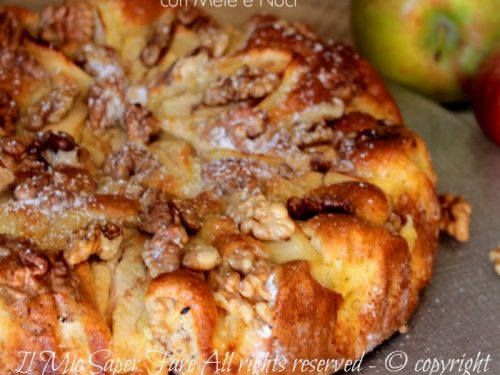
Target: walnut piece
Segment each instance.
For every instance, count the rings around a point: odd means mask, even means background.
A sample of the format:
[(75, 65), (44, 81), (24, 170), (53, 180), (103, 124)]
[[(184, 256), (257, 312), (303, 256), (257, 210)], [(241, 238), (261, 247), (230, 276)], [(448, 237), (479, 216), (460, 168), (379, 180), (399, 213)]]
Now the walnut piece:
[(455, 196), (448, 193), (443, 193), (439, 198), (441, 209), (441, 213), (440, 230), (448, 234), (461, 242), (465, 242), (469, 240), (469, 235), (470, 217), (472, 210), (471, 204), (465, 201), (465, 199), (461, 196)]
[(17, 48), (19, 45), (23, 30), (19, 21), (16, 15), (11, 11), (5, 7), (0, 8), (0, 48)]
[(19, 201), (25, 201), (36, 200), (33, 204), (37, 204), (41, 208), (49, 208), (53, 209), (56, 206), (60, 209), (66, 205), (71, 205), (77, 197), (81, 197), (94, 193), (97, 187), (97, 182), (89, 172), (83, 169), (65, 166), (39, 172), (25, 179), (14, 188), (14, 198)]
[(500, 277), (500, 246), (490, 252), (490, 259), (494, 266), (495, 271)]
[(264, 195), (260, 195), (252, 196), (242, 201), (233, 202), (228, 209), (228, 215), (240, 226), (240, 230), (244, 233), (251, 233), (258, 239), (266, 241), (279, 241), (288, 239), (295, 232), (295, 224), (290, 218), (286, 209), (282, 203), (269, 201)]
[(177, 212), (184, 227), (191, 233), (195, 233), (201, 228), (204, 218), (208, 215), (221, 213), (222, 203), (215, 195), (208, 192), (203, 192), (194, 198), (188, 199), (174, 199), (172, 202), (173, 209)]
[(125, 114), (125, 122), (128, 134), (128, 139), (133, 142), (145, 143), (146, 144), (150, 142), (152, 138), (158, 135), (160, 130), (159, 127), (158, 122), (150, 111), (144, 108), (139, 104), (127, 104)]
[(87, 44), (77, 52), (76, 60), (83, 66), (84, 70), (99, 81), (116, 80), (121, 80), (125, 78), (125, 73), (121, 64), (120, 59), (116, 51), (110, 47), (103, 47), (92, 44)]
[(5, 91), (0, 91), (0, 129), (4, 130), (4, 135), (14, 135), (16, 132), (16, 125), (19, 115), (19, 109), (16, 101), (11, 98)]
[(144, 65), (149, 68), (155, 66), (168, 49), (172, 38), (172, 32), (174, 27), (174, 23), (175, 19), (169, 20), (163, 20), (155, 27), (152, 35), (148, 41), (146, 47), (142, 50), (140, 58)]
[(134, 143), (127, 143), (120, 151), (108, 158), (104, 167), (104, 172), (111, 175), (116, 180), (127, 180), (136, 175), (146, 174), (160, 166), (159, 162), (143, 145)]
[(94, 37), (95, 24), (93, 11), (89, 4), (85, 2), (77, 0), (67, 0), (64, 4), (51, 6), (47, 6), (42, 13), (40, 37), (44, 40), (55, 45), (59, 46), (71, 43), (85, 44), (91, 42)]
[(264, 111), (244, 105), (234, 109), (226, 111), (219, 116), (205, 123), (203, 131), (203, 134), (213, 147), (222, 148), (227, 148), (229, 143), (239, 150), (245, 150), (248, 146), (248, 141), (253, 140), (264, 133), (266, 129), (267, 116)]
[[(0, 274), (0, 293), (16, 311), (20, 315), (26, 316), (29, 312), (25, 310), (26, 305), (22, 300), (26, 298), (35, 298), (41, 294), (50, 293), (63, 293), (78, 300), (81, 296), (79, 289), (80, 281), (72, 267), (68, 267), (58, 254), (48, 253), (42, 250), (34, 243), (26, 239), (11, 237), (7, 235), (0, 234), (0, 246), (2, 250), (2, 262), (3, 270), (9, 270)], [(26, 323), (31, 330), (31, 320), (27, 318)]]
[(76, 151), (76, 146), (74, 140), (69, 134), (62, 132), (45, 131), (36, 133), (34, 139), (19, 138), (13, 137), (0, 137), (0, 165), (10, 170), (15, 174), (19, 174), (23, 176), (31, 176), (44, 171), (53, 160), (53, 156), (61, 152), (69, 152)]
[(153, 234), (157, 232), (162, 226), (167, 226), (173, 224), (179, 224), (180, 222), (179, 214), (175, 207), (173, 206), (171, 202), (156, 202), (145, 211), (141, 213), (139, 220), (140, 223), (139, 228), (142, 231), (146, 233)]
[(273, 317), (271, 306), (274, 302), (272, 279), (274, 265), (260, 255), (260, 250), (254, 246), (261, 246), (245, 239), (245, 235), (236, 235), (224, 239), (222, 243), (218, 244), (220, 252), (223, 254), (222, 265), (211, 271), (208, 277), (208, 283), (214, 292), (214, 297), (218, 306), (239, 318), (247, 325), (260, 321), (271, 325)]
[(308, 196), (300, 198), (293, 197), (288, 200), (287, 205), (288, 212), (291, 217), (296, 220), (307, 220), (322, 213), (347, 213), (351, 214), (354, 213), (354, 208), (351, 202), (345, 198), (326, 196)]
[(57, 88), (52, 91), (38, 102), (27, 109), (26, 128), (31, 131), (37, 131), (46, 125), (56, 123), (62, 120), (70, 111), (79, 93), (79, 89), (74, 85), (64, 85), (64, 86)]
[(327, 143), (331, 143), (333, 136), (333, 132), (332, 128), (328, 126), (325, 122), (316, 123), (312, 122), (306, 122), (297, 125), (293, 128), (292, 133), (292, 142), (298, 146), (302, 149), (306, 147), (314, 146)]
[(203, 100), (203, 104), (207, 106), (220, 106), (229, 104), (235, 102), (253, 99), (260, 99), (264, 97), (275, 90), (279, 84), (279, 79), (277, 75), (273, 73), (266, 73), (261, 69), (253, 67), (245, 66), (233, 76), (225, 77), (221, 77), (210, 84), (204, 94)]
[(198, 32), (200, 39), (200, 47), (205, 49), (209, 51), (211, 56), (215, 58), (219, 58), (225, 53), (229, 46), (230, 38), (228, 34), (219, 28), (215, 27), (211, 25), (208, 25), (199, 29)]
[(190, 269), (197, 271), (208, 271), (213, 269), (217, 266), (221, 264), (222, 260), (219, 253), (217, 249), (212, 246), (199, 244), (191, 244), (184, 248), (185, 253), (182, 260), (182, 265)]
[(154, 278), (162, 274), (172, 272), (179, 269), (182, 249), (188, 240), (187, 234), (182, 226), (174, 224), (167, 226), (162, 226), (155, 234), (152, 239), (146, 242), (142, 256), (143, 260), (149, 271), (149, 274)]
[(77, 231), (72, 234), (68, 248), (63, 252), (64, 258), (69, 265), (74, 265), (86, 261), (92, 255), (97, 255), (103, 260), (110, 260), (117, 254), (123, 237), (123, 233), (120, 227), (112, 223), (107, 222), (103, 223), (99, 222), (92, 222), (87, 227)]
[(103, 82), (94, 84), (90, 89), (88, 100), (89, 114), (89, 124), (94, 129), (106, 129), (118, 126), (122, 126), (124, 122), (125, 110), (126, 106), (125, 99), (125, 95), (122, 82), (117, 79), (113, 78)]

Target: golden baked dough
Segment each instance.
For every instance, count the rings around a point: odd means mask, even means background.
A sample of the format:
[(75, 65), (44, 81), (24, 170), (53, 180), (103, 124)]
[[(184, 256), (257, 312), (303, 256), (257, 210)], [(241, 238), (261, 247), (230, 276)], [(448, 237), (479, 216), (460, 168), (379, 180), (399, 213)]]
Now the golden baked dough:
[[(419, 293), (431, 277), (437, 244), (439, 213), (433, 169), (424, 142), (404, 126), (400, 113), (378, 76), (352, 49), (339, 43), (325, 43), (307, 27), (268, 16), (254, 16), (244, 32), (222, 26), (196, 8), (166, 8), (157, 0), (72, 0), (45, 8), (40, 14), (16, 7), (0, 7), (0, 350), (0, 373), (10, 373), (20, 368), (31, 373), (120, 373), (143, 374), (175, 368), (174, 374), (212, 374), (223, 367), (227, 373), (266, 373), (266, 359), (272, 359), (277, 373), (300, 373), (300, 360), (353, 360), (371, 350), (406, 324), (418, 303)], [(21, 351), (33, 353), (33, 362), (18, 355)]]

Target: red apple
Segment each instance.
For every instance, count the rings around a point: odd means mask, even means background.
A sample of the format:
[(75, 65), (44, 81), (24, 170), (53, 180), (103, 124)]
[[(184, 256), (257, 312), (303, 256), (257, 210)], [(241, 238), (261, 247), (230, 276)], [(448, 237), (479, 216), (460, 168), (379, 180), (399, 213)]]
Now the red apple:
[(471, 97), (474, 110), (478, 122), (485, 134), (498, 145), (500, 146), (500, 50), (497, 50), (489, 56), (481, 66), (473, 82)]

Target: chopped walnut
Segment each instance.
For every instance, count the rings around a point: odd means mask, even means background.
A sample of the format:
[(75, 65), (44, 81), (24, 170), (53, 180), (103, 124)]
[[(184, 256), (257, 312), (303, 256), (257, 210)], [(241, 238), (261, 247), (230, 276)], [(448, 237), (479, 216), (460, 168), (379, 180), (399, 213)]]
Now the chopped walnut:
[(46, 79), (49, 74), (39, 62), (29, 53), (21, 47), (16, 49), (6, 47), (8, 48), (0, 48), (0, 86), (14, 96), (20, 94), (27, 83), (32, 82), (32, 80), (39, 80)]
[(254, 267), (256, 258), (255, 254), (249, 249), (242, 249), (238, 248), (229, 256), (225, 260), (231, 268), (243, 274), (249, 274)]
[(0, 11), (0, 47), (5, 48), (14, 48), (18, 47), (22, 34), (22, 29), (21, 25), (14, 12), (7, 10), (9, 9), (2, 8)]
[(352, 204), (349, 200), (339, 197), (333, 196), (309, 196), (301, 198), (293, 197), (288, 200), (287, 205), (288, 212), (291, 217), (296, 220), (307, 220), (317, 215), (324, 213), (347, 213), (351, 214), (354, 213), (354, 208)]
[(213, 269), (217, 266), (221, 264), (221, 258), (219, 253), (217, 249), (211, 246), (207, 245), (195, 244), (191, 244), (184, 248), (185, 253), (182, 260), (182, 265), (190, 269), (197, 271), (208, 271)]
[(295, 224), (290, 218), (284, 205), (278, 202), (271, 202), (263, 195), (252, 196), (242, 201), (233, 202), (228, 209), (228, 215), (236, 222), (240, 224), (240, 230), (244, 233), (251, 233), (258, 239), (266, 241), (279, 241), (288, 239), (295, 232)]
[(178, 213), (185, 228), (192, 233), (197, 232), (201, 227), (205, 217), (210, 214), (217, 214), (221, 212), (222, 202), (215, 195), (205, 192), (192, 199), (174, 199), (172, 202), (173, 209)]
[(52, 91), (38, 102), (27, 109), (26, 128), (31, 131), (37, 131), (46, 125), (55, 123), (60, 121), (68, 114), (72, 107), (75, 100), (79, 93), (79, 89), (74, 85), (65, 85)]
[(0, 90), (0, 129), (4, 130), (5, 135), (14, 135), (16, 132), (16, 125), (19, 115), (19, 109), (16, 101), (11, 98), (6, 92)]
[(174, 224), (167, 226), (162, 226), (155, 234), (152, 239), (146, 242), (142, 256), (143, 260), (149, 271), (149, 274), (154, 278), (162, 274), (172, 272), (179, 269), (180, 265), (182, 249), (189, 239), (183, 227), (179, 225)]
[(0, 140), (0, 163), (13, 171), (18, 178), (17, 185), (14, 190), (14, 197), (18, 200), (26, 200), (44, 197), (37, 202), (42, 207), (50, 207), (51, 205), (67, 201), (68, 203), (78, 196), (94, 192), (97, 186), (92, 170), (86, 157), (86, 151), (76, 146), (74, 139), (68, 134), (61, 132), (46, 131), (37, 133), (29, 143), (20, 139), (10, 138)]
[(124, 120), (126, 103), (125, 102), (125, 95), (122, 83), (118, 80), (113, 78), (100, 83), (94, 84), (90, 89), (88, 100), (89, 114), (89, 124), (94, 129), (106, 129), (123, 125)]
[(39, 151), (50, 150), (57, 152), (58, 151), (66, 151), (66, 152), (74, 150), (76, 147), (76, 143), (74, 139), (70, 134), (63, 132), (46, 131), (44, 132), (40, 132), (36, 134), (36, 142), (35, 146)]
[(273, 314), (270, 306), (273, 302), (274, 295), (269, 281), (272, 277), (272, 271), (275, 266), (260, 256), (258, 251), (249, 242), (236, 235), (222, 240), (218, 245), (223, 256), (222, 265), (211, 271), (208, 277), (209, 286), (214, 290), (214, 296), (217, 304), (231, 314), (237, 316), (247, 324), (251, 324), (255, 318), (269, 324), (271, 323)]
[(141, 231), (152, 234), (156, 233), (162, 226), (168, 226), (172, 224), (179, 224), (180, 220), (179, 213), (175, 206), (170, 202), (156, 202), (146, 211), (140, 214), (140, 223), (139, 227)]
[(238, 191), (244, 191), (255, 192), (259, 191), (259, 186), (262, 181), (270, 178), (277, 174), (278, 170), (275, 167), (260, 161), (251, 159), (229, 158), (214, 160), (203, 167), (203, 176), (206, 182), (208, 189), (214, 191), (219, 195), (223, 196)]
[(229, 46), (230, 38), (228, 34), (219, 28), (215, 27), (211, 25), (206, 26), (201, 28), (198, 31), (200, 39), (200, 47), (209, 50), (212, 57), (218, 58), (224, 55)]
[(95, 26), (93, 10), (89, 4), (85, 2), (77, 0), (69, 0), (60, 5), (47, 6), (42, 13), (40, 37), (44, 40), (55, 45), (59, 46), (71, 43), (85, 44), (91, 42), (94, 37), (94, 32)]
[(14, 157), (18, 158), (22, 156), (26, 152), (28, 147), (26, 143), (20, 140), (13, 137), (4, 137), (0, 139), (0, 148), (2, 152)]
[(40, 140), (41, 134), (53, 133), (51, 132), (39, 133), (33, 141), (26, 139), (11, 137), (0, 137), (0, 165), (10, 170), (15, 173), (20, 173), (24, 175), (31, 175), (39, 171), (43, 171), (46, 167), (48, 163), (40, 156), (44, 149), (43, 144)]
[(63, 254), (65, 259), (68, 264), (73, 265), (86, 261), (92, 255), (98, 255), (103, 260), (110, 260), (117, 254), (122, 240), (123, 233), (120, 227), (112, 223), (107, 222), (103, 223), (97, 222), (93, 222), (85, 228), (78, 230), (72, 234), (68, 247)]
[(194, 233), (201, 228), (203, 219), (209, 214), (216, 214), (221, 212), (222, 202), (212, 194), (205, 192), (200, 194), (196, 197), (191, 199), (177, 199), (165, 201), (165, 200), (154, 201), (140, 216), (140, 230), (147, 233), (154, 234), (161, 226), (173, 224), (182, 224), (189, 232)]
[(234, 132), (240, 136), (240, 138), (248, 138), (252, 139), (264, 133), (267, 116), (265, 112), (253, 108), (245, 107), (234, 111), (230, 111), (224, 120), (227, 121), (227, 125), (234, 130)]
[(260, 110), (246, 106), (241, 106), (232, 110), (226, 111), (219, 116), (205, 123), (203, 130), (203, 135), (206, 135), (206, 138), (212, 147), (223, 148), (235, 148), (239, 150), (244, 150), (252, 146), (247, 141), (252, 141), (259, 136), (263, 134), (266, 128), (267, 117), (266, 113)]
[(270, 325), (272, 324), (273, 318), (273, 312), (268, 303), (260, 302), (258, 302), (255, 306), (255, 311), (258, 317), (263, 321)]
[(160, 130), (159, 128), (158, 121), (154, 118), (152, 113), (138, 104), (129, 104), (126, 106), (125, 117), (125, 122), (128, 133), (128, 139), (134, 142), (149, 143), (153, 137), (157, 136)]
[(325, 122), (315, 123), (302, 123), (294, 127), (292, 133), (292, 142), (301, 148), (308, 147), (320, 144), (331, 143), (333, 136), (333, 132), (332, 128), (328, 126)]
[(174, 26), (174, 19), (169, 20), (163, 20), (155, 27), (152, 35), (148, 41), (146, 47), (142, 50), (141, 55), (141, 60), (146, 67), (152, 67), (156, 65), (160, 60), (167, 50), (170, 44), (172, 38), (172, 34)]
[(60, 167), (69, 166), (77, 169), (81, 167), (80, 157), (83, 152), (76, 144), (75, 141), (71, 135), (63, 132), (57, 132), (50, 131), (46, 132), (38, 132), (36, 135), (34, 144), (32, 146), (32, 151), (36, 150), (39, 157), (43, 158), (44, 161), (57, 170)]
[(45, 274), (48, 270), (48, 263), (46, 259), (45, 259), (39, 254), (28, 247), (21, 252), (19, 254), (20, 259), (23, 264), (24, 265), (32, 269), (32, 274), (36, 276), (40, 276)]
[(494, 266), (495, 271), (500, 277), (500, 247), (499, 247), (490, 252), (490, 259)]
[(136, 175), (146, 174), (159, 167), (160, 163), (146, 148), (139, 144), (131, 143), (127, 143), (119, 152), (109, 157), (104, 167), (104, 172), (111, 175), (116, 180), (127, 180)]
[[(21, 300), (27, 298), (31, 298), (51, 292), (60, 293), (79, 299), (79, 288), (80, 280), (71, 267), (68, 267), (59, 255), (44, 252), (34, 243), (22, 238), (14, 238), (4, 235), (0, 235), (0, 248), (4, 249), (6, 254), (2, 261), (3, 269), (8, 270), (0, 275), (0, 293), (3, 297), (7, 297), (9, 302), (19, 315), (24, 316), (30, 312), (25, 310), (26, 306)], [(34, 328), (29, 325), (33, 323), (29, 318), (26, 322), (28, 329)]]
[(76, 58), (83, 67), (86, 72), (100, 81), (113, 80), (120, 80), (125, 78), (125, 74), (118, 55), (116, 51), (110, 47), (102, 47), (92, 44), (88, 44), (78, 51)]
[(235, 102), (253, 99), (261, 99), (275, 90), (279, 83), (279, 79), (277, 75), (273, 73), (267, 73), (260, 69), (254, 67), (244, 66), (234, 76), (226, 77), (221, 77), (210, 84), (204, 94), (203, 103), (208, 106), (220, 106), (229, 104)]
[(36, 174), (27, 178), (17, 185), (14, 191), (14, 196), (16, 200), (21, 201), (31, 200), (41, 198), (38, 203), (41, 208), (49, 208), (62, 203), (66, 203), (70, 204), (76, 197), (95, 192), (97, 185), (96, 181), (87, 171), (76, 168), (63, 166), (53, 170)]
[(461, 196), (455, 196), (448, 193), (445, 193), (439, 197), (441, 209), (441, 213), (440, 230), (450, 235), (461, 242), (465, 242), (469, 240), (469, 233), (470, 217), (472, 209), (471, 205)]

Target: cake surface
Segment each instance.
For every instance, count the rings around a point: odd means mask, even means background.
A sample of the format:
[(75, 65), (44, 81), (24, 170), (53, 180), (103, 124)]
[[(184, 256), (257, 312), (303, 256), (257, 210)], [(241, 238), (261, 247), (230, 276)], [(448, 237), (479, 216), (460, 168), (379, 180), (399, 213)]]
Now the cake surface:
[(167, 8), (157, 0), (75, 0), (47, 7), (39, 13), (13, 6), (0, 6), (0, 330), (0, 373), (139, 374), (156, 373), (203, 374), (302, 373), (304, 360), (314, 360), (316, 374), (339, 369), (318, 362), (355, 360), (384, 341), (406, 324), (417, 305), (420, 291), (430, 280), (437, 247), (440, 211), (431, 161), (422, 139), (406, 128), (394, 102), (374, 70), (348, 46), (322, 41), (309, 27), (268, 16), (254, 16), (242, 32), (220, 24), (194, 7)]

